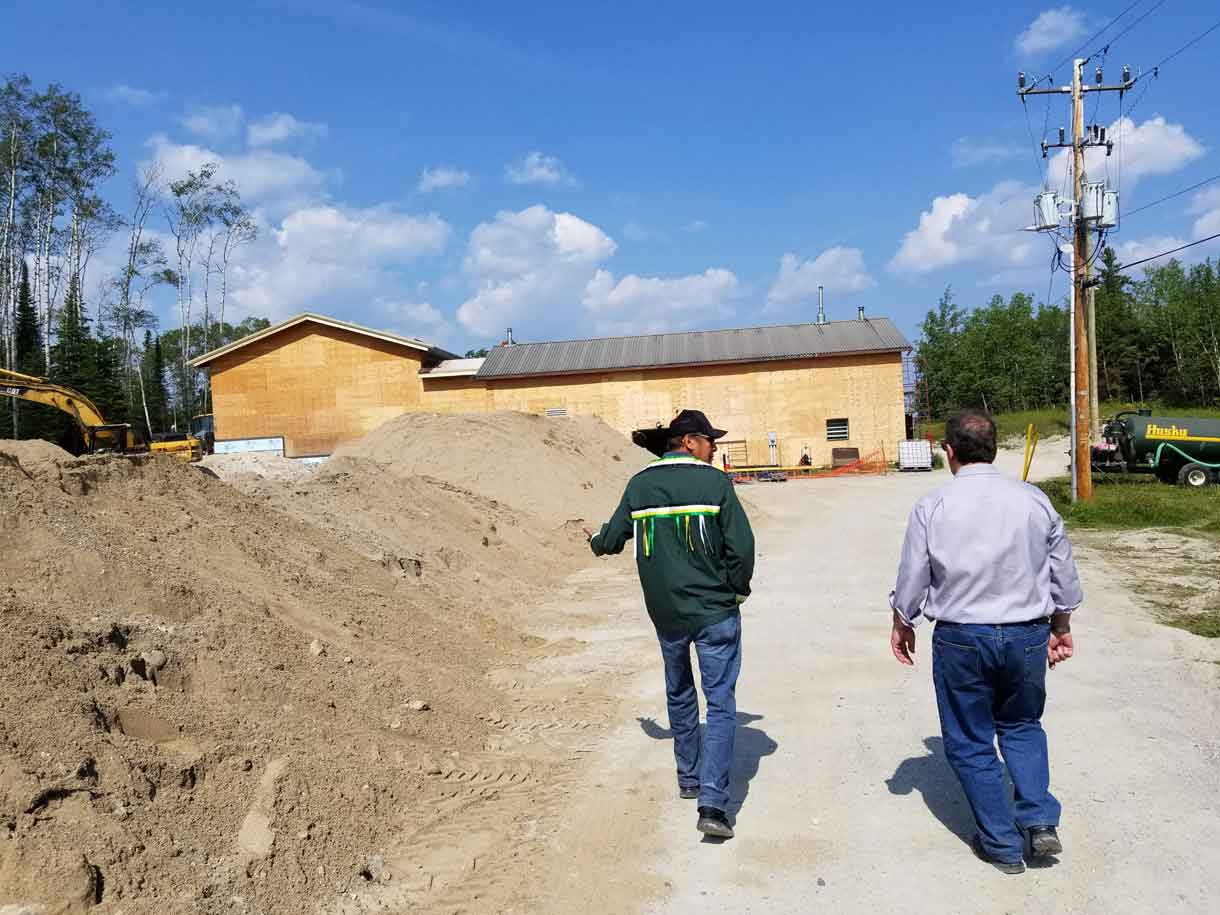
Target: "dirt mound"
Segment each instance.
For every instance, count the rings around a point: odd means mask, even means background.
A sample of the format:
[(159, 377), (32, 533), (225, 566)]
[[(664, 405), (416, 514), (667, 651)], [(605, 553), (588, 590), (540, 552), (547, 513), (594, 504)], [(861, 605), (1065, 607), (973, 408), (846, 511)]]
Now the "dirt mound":
[[(446, 848), (466, 833), (465, 821), (510, 788), (521, 795), (502, 807), (506, 830), (547, 782), (541, 775), (571, 754), (532, 755), (533, 733), (558, 734), (552, 722), (510, 724), (498, 710), (513, 706), (488, 675), (567, 648), (546, 647), (512, 627), (511, 602), (536, 598), (556, 577), (590, 558), (573, 519), (600, 520), (612, 509), (627, 476), (648, 457), (598, 423), (506, 417), (405, 417), (298, 480), (242, 469), (234, 486), (166, 457), (71, 457), (47, 445), (20, 443), (0, 450), (0, 772), (0, 904), (79, 912), (97, 904), (129, 913), (337, 911), (384, 884), (415, 894), (400, 871), (445, 858), (426, 885), (455, 885), (467, 876)], [(571, 715), (592, 697), (568, 696)]]
[[(507, 627), (422, 593), (318, 528), (294, 521), (189, 466), (167, 459), (100, 457), (66, 462), (57, 477), (39, 477), (13, 457), (0, 462), (0, 666), (0, 833), (8, 838), (0, 860), (0, 904), (79, 907), (91, 892), (130, 911), (231, 912), (237, 895), (255, 912), (299, 912), (296, 899), (362, 883), (361, 871), (391, 830), (405, 829), (431, 815), (437, 760), (483, 748), (497, 695), (484, 679), (489, 657), (508, 662), (527, 645)], [(405, 704), (417, 698), (431, 707), (417, 712)], [(59, 862), (42, 878), (36, 870), (43, 862)]]
[(70, 453), (55, 445), (41, 440), (0, 440), (0, 464), (7, 464), (11, 467), (23, 467), (25, 476), (38, 479), (59, 479), (61, 467), (69, 465), (76, 460)]
[(305, 523), (323, 527), (353, 549), (377, 561), (409, 583), (466, 607), (502, 615), (506, 606), (535, 599), (546, 585), (590, 557), (581, 526), (598, 524), (612, 513), (627, 478), (652, 457), (596, 419), (547, 419), (516, 413), (467, 415), (406, 414), (382, 426), (297, 479), (259, 478), (236, 473), (229, 480), (250, 494)]
[(504, 412), (465, 415), (403, 414), (358, 441), (339, 449), (332, 460), (350, 457), (374, 462), (396, 477), (423, 476), (441, 480), (482, 497), (529, 513), (552, 525), (580, 519), (601, 522), (613, 510), (628, 478), (652, 457), (598, 419), (589, 417), (549, 418), (520, 413)]
[(51, 443), (41, 440), (0, 440), (0, 456), (7, 457), (19, 463), (61, 463), (70, 461), (74, 459), (70, 453)]
[(214, 472), (224, 481), (254, 481), (267, 479), (287, 482), (308, 479), (319, 465), (315, 463), (264, 453), (244, 454), (216, 454), (205, 456), (200, 464)]

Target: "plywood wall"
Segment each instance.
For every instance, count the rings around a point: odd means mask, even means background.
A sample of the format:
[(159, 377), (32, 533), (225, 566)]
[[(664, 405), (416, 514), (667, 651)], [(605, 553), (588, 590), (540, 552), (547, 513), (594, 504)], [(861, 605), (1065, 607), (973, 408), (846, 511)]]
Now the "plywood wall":
[[(421, 408), (437, 412), (476, 412), (492, 410), (515, 410), (539, 414), (554, 408), (566, 409), (571, 415), (596, 415), (623, 433), (669, 421), (680, 408), (702, 409), (716, 426), (728, 430), (728, 439), (746, 440), (751, 463), (768, 463), (768, 432), (776, 433), (780, 464), (796, 464), (806, 448), (814, 464), (830, 465), (832, 447), (858, 447), (862, 454), (883, 446), (893, 458), (897, 442), (905, 437), (901, 357), (896, 353), (718, 366), (701, 366), (592, 375), (576, 375), (509, 380), (425, 379)], [(851, 436), (848, 441), (830, 442), (826, 440), (826, 420), (847, 417)]]
[(321, 324), (305, 322), (221, 356), (210, 366), (217, 440), (284, 436), (286, 456), (328, 454), (343, 442), (353, 440), (403, 412), (421, 410), (422, 385), (419, 372), (427, 353)]

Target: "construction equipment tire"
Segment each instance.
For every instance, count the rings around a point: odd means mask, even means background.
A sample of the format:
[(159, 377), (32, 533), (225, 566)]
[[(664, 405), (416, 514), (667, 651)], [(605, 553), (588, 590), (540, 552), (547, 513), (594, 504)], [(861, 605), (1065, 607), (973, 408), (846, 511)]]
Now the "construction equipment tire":
[(1178, 482), (1185, 487), (1198, 489), (1206, 487), (1212, 484), (1212, 471), (1205, 466), (1195, 463), (1187, 463), (1178, 472)]

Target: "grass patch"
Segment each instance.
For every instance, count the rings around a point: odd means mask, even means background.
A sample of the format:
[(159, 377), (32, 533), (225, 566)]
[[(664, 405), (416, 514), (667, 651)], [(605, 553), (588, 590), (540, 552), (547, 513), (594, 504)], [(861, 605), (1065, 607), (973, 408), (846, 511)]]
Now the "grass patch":
[(1071, 503), (1071, 484), (1068, 478), (1056, 478), (1038, 484), (1049, 497), (1057, 510), (1070, 526), (1118, 529), (1177, 528), (1189, 533), (1220, 534), (1220, 486), (1195, 490), (1161, 483), (1151, 476), (1127, 477), (1094, 477), (1094, 500), (1087, 502)]
[(1165, 616), (1161, 621), (1167, 625), (1182, 629), (1196, 635), (1208, 638), (1220, 638), (1220, 609), (1215, 608), (1199, 613), (1188, 613)]
[[(995, 414), (999, 440), (1003, 442), (1015, 438), (1024, 439), (1028, 424), (1033, 422), (1041, 437), (1070, 434), (1070, 419), (1067, 405), (1030, 410)], [(1220, 408), (1209, 406), (1205, 407), (1162, 404), (1137, 404), (1114, 401), (1104, 401), (1099, 406), (1102, 419), (1113, 417), (1117, 412), (1137, 410), (1141, 407), (1150, 408), (1154, 414), (1166, 416), (1212, 418), (1220, 418)]]

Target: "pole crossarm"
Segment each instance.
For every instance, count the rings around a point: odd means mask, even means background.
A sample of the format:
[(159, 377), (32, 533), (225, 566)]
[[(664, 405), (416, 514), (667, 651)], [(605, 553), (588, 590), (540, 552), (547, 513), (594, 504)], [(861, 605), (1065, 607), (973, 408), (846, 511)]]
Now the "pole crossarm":
[[(1081, 85), (1082, 94), (1093, 92), (1125, 92), (1131, 89), (1138, 80), (1138, 76), (1119, 84), (1111, 85)], [(1071, 86), (1040, 88), (1031, 87), (1017, 90), (1017, 95), (1022, 98), (1032, 95), (1045, 95), (1058, 94), (1071, 95), (1074, 90)]]

